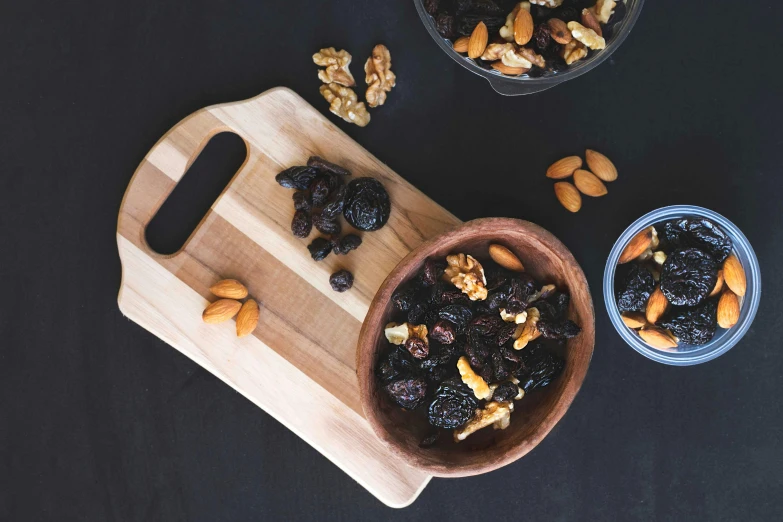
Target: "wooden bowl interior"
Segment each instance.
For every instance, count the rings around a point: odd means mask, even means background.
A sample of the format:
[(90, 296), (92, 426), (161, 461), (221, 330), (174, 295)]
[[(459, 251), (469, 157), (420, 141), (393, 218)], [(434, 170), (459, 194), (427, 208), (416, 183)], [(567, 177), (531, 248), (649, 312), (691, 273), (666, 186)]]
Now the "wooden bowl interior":
[[(592, 302), (584, 274), (568, 250), (551, 234), (534, 224), (517, 220), (493, 218), (471, 222), (422, 245), (403, 260), (387, 278), (372, 303), (360, 336), (357, 368), (365, 413), (374, 430), (396, 453), (411, 464), (437, 476), (464, 476), (487, 472), (514, 461), (528, 452), (540, 442), (567, 410), (585, 377), (594, 346), (594, 314)], [(522, 261), (528, 272), (542, 284), (553, 283), (571, 295), (569, 317), (583, 328), (582, 333), (564, 346), (561, 354), (566, 360), (564, 372), (554, 383), (516, 402), (510, 427), (505, 430), (483, 429), (457, 444), (442, 434), (438, 444), (431, 448), (419, 448), (419, 442), (432, 431), (423, 412), (407, 412), (394, 405), (382, 390), (374, 374), (380, 356), (387, 344), (383, 329), (391, 313), (391, 295), (398, 286), (416, 275), (428, 257), (442, 258), (453, 253), (468, 253), (480, 260), (488, 258), (489, 243), (499, 243), (511, 249)]]

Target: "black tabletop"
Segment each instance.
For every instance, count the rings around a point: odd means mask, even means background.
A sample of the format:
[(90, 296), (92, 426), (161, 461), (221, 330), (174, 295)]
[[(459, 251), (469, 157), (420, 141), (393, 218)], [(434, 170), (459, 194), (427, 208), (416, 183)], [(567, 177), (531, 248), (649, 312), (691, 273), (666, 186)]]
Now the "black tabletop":
[[(0, 219), (3, 242), (0, 252), (0, 518), (4, 520), (348, 520), (470, 520), (757, 520), (778, 518), (783, 506), (783, 356), (780, 342), (783, 240), (781, 233), (781, 124), (783, 82), (776, 61), (783, 7), (776, 2), (650, 0), (628, 40), (607, 62), (583, 77), (531, 97), (505, 98), (445, 56), (425, 31), (411, 1), (210, 1), (60, 2), (31, 0), (7, 4), (0, 18), (0, 111)], [(460, 219), (507, 215), (532, 220), (553, 232), (570, 248), (586, 272), (595, 302), (597, 325), (595, 354), (586, 380), (570, 411), (540, 446), (522, 460), (491, 474), (458, 480), (434, 479), (412, 506), (398, 512), (384, 506), (319, 453), (215, 377), (120, 314), (115, 302), (121, 275), (115, 240), (117, 211), (127, 183), (146, 152), (174, 123), (202, 106), (247, 98), (277, 85), (289, 86), (327, 114), (311, 54), (323, 46), (346, 48), (356, 56), (352, 71), (360, 79), (363, 60), (379, 41), (389, 46), (399, 83), (365, 129), (329, 117), (357, 141)], [(600, 289), (605, 261), (615, 239), (633, 220), (654, 208), (683, 203), (705, 206), (726, 216), (745, 232), (760, 259), (763, 287), (760, 311), (741, 344), (717, 360), (696, 367), (674, 368), (648, 361), (626, 346), (609, 323)], [(614, 160), (621, 174), (604, 198), (587, 201), (577, 216), (561, 209), (543, 172), (552, 161), (587, 149), (602, 150)]]

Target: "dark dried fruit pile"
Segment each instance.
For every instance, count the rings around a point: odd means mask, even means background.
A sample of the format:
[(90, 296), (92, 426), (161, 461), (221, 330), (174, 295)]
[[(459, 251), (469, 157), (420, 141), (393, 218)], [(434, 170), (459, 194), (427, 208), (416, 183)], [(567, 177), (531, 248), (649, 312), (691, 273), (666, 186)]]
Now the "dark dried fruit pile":
[[(540, 286), (528, 273), (510, 271), (490, 260), (479, 262), (470, 256), (456, 255), (443, 260), (428, 259), (416, 276), (396, 289), (392, 297), (392, 311), (385, 332), (389, 345), (381, 354), (376, 371), (380, 384), (391, 400), (401, 408), (420, 411), (434, 429), (451, 429), (455, 440), (460, 441), (475, 431), (491, 424), (500, 430), (508, 426), (515, 399), (551, 383), (564, 369), (564, 361), (559, 354), (566, 340), (579, 335), (581, 328), (568, 319), (569, 295), (559, 291), (552, 285)], [(436, 443), (439, 434), (430, 432), (420, 446), (427, 447)], [(472, 276), (482, 291), (469, 284)], [(504, 262), (514, 255), (509, 252), (504, 254)], [(516, 259), (514, 266), (524, 266)]]
[[(309, 237), (313, 228), (328, 237), (317, 237), (307, 247), (313, 260), (321, 261), (331, 253), (345, 255), (361, 246), (362, 238), (352, 232), (340, 237), (342, 230), (340, 219), (341, 213), (351, 226), (362, 231), (376, 231), (387, 223), (391, 209), (390, 198), (382, 184), (373, 178), (363, 177), (354, 179), (346, 185), (345, 178), (352, 175), (347, 169), (316, 156), (308, 158), (307, 165), (290, 167), (277, 175), (275, 180), (283, 187), (295, 190), (292, 197), (295, 210), (291, 225), (293, 235), (303, 239)], [(332, 288), (340, 293), (350, 289), (353, 283), (353, 275), (345, 269), (334, 274), (330, 280)]]
[[(712, 340), (719, 326), (729, 328), (738, 322), (740, 311), (740, 300), (746, 291), (744, 271), (736, 256), (732, 254), (732, 240), (718, 225), (704, 218), (681, 218), (656, 225), (640, 232), (627, 245), (620, 259), (633, 261), (627, 269), (618, 271), (618, 278), (615, 284), (617, 304), (626, 325), (635, 330), (648, 345), (661, 350), (687, 350), (687, 345), (696, 346), (704, 345)], [(664, 230), (663, 237), (659, 240), (657, 230)]]

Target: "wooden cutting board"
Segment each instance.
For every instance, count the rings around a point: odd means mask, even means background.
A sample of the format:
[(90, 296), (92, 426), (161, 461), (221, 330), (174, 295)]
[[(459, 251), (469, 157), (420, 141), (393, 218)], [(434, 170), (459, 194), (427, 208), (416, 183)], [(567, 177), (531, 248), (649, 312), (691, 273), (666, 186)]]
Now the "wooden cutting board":
[[(117, 237), (123, 273), (118, 302), (122, 313), (207, 369), (296, 433), (390, 507), (403, 507), (414, 501), (431, 477), (408, 466), (389, 452), (376, 438), (362, 413), (355, 370), (356, 346), (361, 325), (376, 290), (397, 262), (422, 241), (459, 224), (458, 220), (385, 166), (291, 90), (278, 87), (249, 100), (207, 107), (182, 120), (151, 149), (132, 178), (120, 208)], [(389, 222), (382, 230), (362, 234), (363, 246), (346, 256), (331, 256), (316, 264), (305, 247), (310, 242), (292, 236), (289, 226), (294, 212), (290, 191), (279, 186), (273, 176), (289, 166), (304, 164), (310, 155), (318, 155), (350, 169), (354, 176), (374, 176), (385, 185), (394, 204)], [(223, 131), (234, 132), (247, 142), (247, 159), (180, 251), (173, 255), (161, 255), (151, 250), (145, 239), (145, 227), (212, 136)], [(234, 321), (218, 325), (203, 324), (200, 314), (211, 299), (208, 287), (224, 277), (242, 280), (261, 307), (260, 323), (252, 335), (237, 339)], [(327, 278), (340, 267), (355, 273), (355, 286), (346, 293), (335, 293)]]

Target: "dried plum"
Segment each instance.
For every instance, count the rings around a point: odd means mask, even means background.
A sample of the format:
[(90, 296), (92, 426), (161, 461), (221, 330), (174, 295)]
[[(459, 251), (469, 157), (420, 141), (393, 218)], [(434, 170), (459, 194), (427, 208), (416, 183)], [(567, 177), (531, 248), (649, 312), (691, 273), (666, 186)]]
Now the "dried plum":
[(474, 313), (468, 306), (456, 304), (454, 305), (448, 305), (440, 309), (438, 314), (441, 319), (444, 319), (452, 323), (455, 327), (457, 334), (463, 334)]
[(398, 288), (392, 295), (392, 303), (396, 311), (407, 312), (414, 302), (416, 295), (416, 291), (411, 285), (406, 285)]
[(322, 207), (326, 202), (331, 190), (330, 180), (325, 176), (319, 176), (311, 183), (310, 188), (312, 203), (314, 207)]
[(295, 212), (291, 225), (291, 230), (294, 236), (301, 238), (306, 238), (310, 235), (312, 228), (312, 222), (310, 214), (302, 210), (299, 210)]
[(427, 370), (439, 366), (447, 365), (450, 362), (457, 350), (453, 345), (441, 345), (434, 343), (430, 348), (430, 356), (425, 360), (420, 363), (420, 368), (423, 370)]
[(332, 243), (328, 240), (322, 237), (318, 237), (311, 242), (307, 247), (313, 260), (318, 261), (322, 260), (328, 256), (332, 249)]
[(346, 255), (350, 252), (357, 249), (362, 243), (362, 238), (354, 234), (348, 234), (337, 240), (333, 241), (333, 250), (336, 255)]
[(407, 322), (411, 324), (419, 324), (425, 316), (429, 310), (427, 303), (417, 302), (412, 304), (408, 312), (407, 317)]
[(663, 265), (661, 275), (661, 291), (670, 303), (676, 306), (696, 306), (709, 295), (717, 281), (718, 266), (710, 255), (696, 248), (686, 248), (675, 252), (669, 255)]
[(338, 219), (344, 208), (345, 196), (346, 190), (345, 186), (341, 186), (334, 190), (323, 207), (321, 213), (325, 217), (334, 220)]
[(415, 369), (413, 361), (408, 353), (401, 349), (395, 347), (388, 353), (379, 366), (377, 374), (381, 382), (385, 384), (394, 380), (412, 375)]
[(301, 190), (307, 190), (313, 180), (318, 174), (316, 170), (306, 166), (294, 166), (283, 171), (276, 175), (275, 180), (282, 186), (286, 188), (291, 188)]
[(466, 344), (463, 349), (471, 367), (475, 370), (481, 369), (486, 365), (486, 360), (490, 355), (488, 348), (480, 344)]
[(346, 219), (351, 226), (360, 230), (371, 231), (377, 230), (384, 226), (389, 218), (391, 207), (389, 196), (382, 184), (374, 178), (364, 177), (355, 179), (348, 184), (346, 191), (343, 212)]
[(435, 26), (436, 30), (441, 37), (448, 39), (452, 39), (456, 36), (454, 16), (444, 13), (440, 13), (435, 19)]
[(307, 165), (318, 170), (341, 176), (351, 176), (351, 172), (344, 168), (334, 163), (328, 161), (318, 156), (312, 156), (307, 160)]
[(505, 308), (508, 313), (516, 315), (526, 310), (528, 306), (528, 302), (531, 296), (536, 292), (535, 283), (531, 276), (524, 274), (520, 274), (520, 276), (511, 280), (509, 286), (508, 293), (508, 297), (506, 301)]
[(329, 279), (330, 284), (332, 289), (337, 292), (344, 292), (348, 290), (352, 287), (354, 280), (353, 274), (347, 270), (343, 269), (332, 274)]
[(331, 235), (339, 235), (341, 231), (341, 226), (339, 221), (327, 219), (322, 213), (317, 213), (312, 215), (312, 220), (313, 224), (318, 231), (324, 234)]
[(424, 0), (423, 4), (426, 12), (432, 16), (436, 16), (438, 14), (440, 5), (440, 0)]
[(430, 295), (430, 302), (435, 305), (463, 304), (465, 305), (470, 304), (470, 299), (463, 293), (453, 287), (450, 287), (442, 283), (438, 283), (433, 286)]
[(419, 277), (419, 282), (424, 286), (429, 287), (435, 285), (443, 274), (446, 267), (445, 263), (431, 259), (426, 259), (424, 265)]
[(428, 417), (429, 423), (436, 427), (453, 429), (462, 426), (474, 416), (478, 403), (472, 391), (457, 378), (442, 382), (435, 394), (434, 399), (428, 407)]
[(480, 14), (468, 13), (457, 17), (456, 28), (457, 34), (461, 36), (469, 36), (480, 22), (484, 22), (487, 27), (489, 34), (494, 34), (498, 33), (499, 29), (505, 25), (506, 14), (498, 15)]
[(429, 347), (427, 343), (422, 339), (417, 337), (411, 337), (405, 341), (404, 345), (406, 350), (416, 359), (425, 359), (429, 354)]
[(506, 323), (500, 327), (495, 338), (495, 342), (499, 347), (509, 342), (513, 337), (516, 331), (517, 327), (516, 323)]
[(682, 342), (693, 345), (703, 345), (713, 339), (717, 329), (717, 305), (715, 300), (708, 300), (697, 307), (673, 307), (657, 324), (669, 330)]
[(502, 319), (497, 315), (479, 315), (470, 321), (468, 328), (473, 332), (483, 337), (493, 337), (496, 335), (503, 323)]
[(508, 381), (500, 384), (495, 390), (492, 397), (492, 400), (498, 402), (512, 402), (519, 393), (519, 387), (512, 382)]
[(564, 367), (564, 361), (557, 356), (538, 342), (530, 344), (526, 349), (521, 351), (520, 357), (521, 361), (521, 366), (514, 374), (520, 382), (520, 386), (527, 393), (535, 389), (545, 387), (561, 373)]
[(427, 384), (425, 378), (408, 378), (390, 382), (384, 387), (385, 391), (396, 404), (405, 409), (410, 410), (414, 410), (423, 403), (426, 396), (427, 388)]
[(709, 220), (702, 218), (686, 218), (667, 222), (664, 226), (664, 236), (671, 245), (677, 248), (694, 247), (709, 253), (718, 263), (722, 263), (731, 253), (733, 246), (731, 238), (718, 226)]
[(449, 321), (441, 320), (436, 322), (433, 328), (429, 333), (429, 337), (439, 343), (446, 345), (452, 344), (456, 338), (456, 333), (453, 325)]
[(617, 293), (617, 305), (620, 312), (633, 311), (640, 312), (644, 312), (649, 298), (655, 287), (655, 281), (649, 270), (634, 263), (625, 278)]
[(310, 212), (312, 209), (312, 202), (308, 192), (298, 190), (293, 193), (292, 197), (294, 204), (295, 210), (300, 211)]
[(539, 320), (537, 327), (543, 337), (547, 339), (556, 339), (554, 340), (570, 339), (577, 336), (581, 332), (581, 328), (572, 321), (568, 320), (560, 321)]

